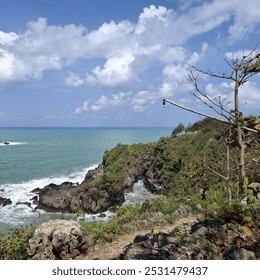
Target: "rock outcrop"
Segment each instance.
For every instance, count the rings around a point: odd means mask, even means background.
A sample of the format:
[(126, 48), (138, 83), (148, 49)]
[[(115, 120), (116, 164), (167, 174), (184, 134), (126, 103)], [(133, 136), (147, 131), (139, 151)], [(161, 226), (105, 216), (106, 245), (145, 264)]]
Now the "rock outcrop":
[(77, 186), (69, 182), (65, 182), (60, 185), (52, 184), (50, 184), (39, 190), (33, 190), (33, 192), (38, 194), (39, 198), (38, 197), (38, 202), (37, 209), (41, 209), (46, 211), (47, 212), (71, 212), (71, 208), (70, 206), (72, 197), (72, 193), (75, 189), (76, 187)]
[(0, 206), (4, 207), (5, 206), (12, 204), (12, 203), (11, 199), (2, 197), (0, 197)]
[[(99, 213), (107, 210), (111, 207), (120, 206), (125, 202), (125, 191), (131, 191), (136, 180), (140, 176), (146, 173), (151, 163), (150, 156), (143, 152), (139, 159), (138, 164), (132, 164), (130, 161), (126, 171), (120, 182), (116, 182), (110, 186), (107, 186), (106, 175), (107, 170), (106, 159), (96, 168), (87, 173), (84, 180), (81, 184), (74, 184), (69, 182), (65, 182), (60, 185), (52, 184), (46, 186), (42, 189), (36, 189), (32, 191), (39, 196), (36, 208), (44, 210), (48, 212), (68, 212), (70, 213), (82, 210), (87, 213)], [(99, 180), (96, 184), (95, 182)]]
[(124, 248), (124, 249), (119, 256), (119, 259), (142, 259), (153, 260), (157, 259), (164, 260), (218, 260), (224, 259), (235, 260), (254, 260), (260, 257), (260, 244), (259, 230), (254, 231), (244, 227), (234, 225), (218, 219), (210, 219), (188, 225), (183, 225), (176, 228), (169, 234), (164, 233), (160, 233), (157, 240), (158, 246), (155, 246), (154, 237), (153, 235), (149, 234), (142, 236), (136, 236), (133, 242)]
[(35, 231), (33, 237), (29, 240), (28, 247), (28, 255), (30, 259), (39, 260), (60, 260), (75, 259), (79, 254), (87, 252), (88, 248), (93, 245), (93, 238), (84, 235), (80, 226), (80, 224), (75, 221), (61, 220), (51, 220), (40, 225)]
[[(101, 164), (97, 168), (88, 172), (83, 183), (79, 185), (69, 182), (65, 182), (60, 185), (52, 184), (46, 186), (42, 189), (36, 189), (32, 191), (38, 194), (39, 198), (38, 199), (37, 209), (41, 209), (47, 212), (61, 212), (74, 213), (80, 210), (83, 210), (88, 213), (97, 213), (105, 211), (109, 208), (115, 206), (122, 205), (125, 200), (124, 194), (124, 190), (122, 188), (116, 187), (108, 189), (102, 188), (102, 185), (100, 188), (94, 187), (88, 187), (88, 184), (93, 180), (103, 175), (103, 168)], [(83, 184), (87, 186), (84, 189), (82, 186)]]

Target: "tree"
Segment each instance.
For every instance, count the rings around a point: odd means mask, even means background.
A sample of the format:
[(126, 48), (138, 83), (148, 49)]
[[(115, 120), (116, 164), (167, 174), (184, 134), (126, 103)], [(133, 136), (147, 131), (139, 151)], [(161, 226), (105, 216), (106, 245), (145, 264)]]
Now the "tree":
[(185, 128), (184, 124), (180, 123), (178, 126), (173, 129), (171, 136), (173, 138), (177, 137), (177, 135), (178, 135), (184, 131), (185, 129)]
[[(238, 148), (238, 162), (241, 185), (246, 175), (245, 162), (245, 152), (247, 141), (244, 136), (244, 130), (258, 133), (258, 130), (250, 128), (244, 120), (242, 112), (240, 111), (239, 102), (239, 88), (243, 85), (253, 76), (260, 72), (260, 48), (258, 51), (254, 50), (248, 54), (241, 57), (243, 58), (234, 58), (230, 61), (224, 59), (232, 71), (228, 74), (224, 73), (215, 73), (210, 70), (205, 71), (197, 68), (195, 66), (191, 66), (191, 70), (188, 76), (188, 80), (192, 87), (192, 89), (188, 91), (199, 100), (214, 111), (219, 117), (215, 117), (192, 109), (181, 105), (173, 101), (167, 99), (163, 99), (163, 104), (169, 103), (173, 105), (196, 114), (211, 118), (230, 125), (232, 129), (233, 137)], [(198, 78), (200, 74), (219, 79), (233, 81), (234, 85), (233, 95), (234, 103), (234, 108), (230, 111), (226, 108), (228, 104), (225, 99), (220, 98), (212, 98), (198, 85)]]

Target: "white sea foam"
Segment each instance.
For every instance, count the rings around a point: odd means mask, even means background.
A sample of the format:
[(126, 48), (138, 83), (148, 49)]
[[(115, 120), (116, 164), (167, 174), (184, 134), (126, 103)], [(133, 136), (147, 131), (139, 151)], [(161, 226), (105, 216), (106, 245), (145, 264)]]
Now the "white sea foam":
[[(0, 186), (0, 196), (12, 199), (12, 204), (4, 207), (0, 207), (0, 222), (5, 224), (17, 226), (35, 222), (41, 219), (46, 219), (51, 217), (54, 215), (62, 215), (60, 214), (46, 213), (41, 210), (34, 211), (34, 206), (31, 208), (26, 205), (16, 203), (27, 202), (31, 202), (31, 199), (36, 195), (30, 191), (36, 188), (42, 188), (51, 183), (60, 184), (66, 181), (75, 183), (83, 181), (86, 173), (90, 170), (95, 168), (97, 165), (74, 172), (68, 176), (51, 177), (33, 180), (17, 184), (6, 184)], [(142, 179), (140, 180), (134, 184), (133, 191), (125, 194), (125, 201), (124, 205), (139, 203), (156, 196), (145, 189)], [(93, 222), (96, 221), (109, 221), (115, 214), (109, 211), (104, 211), (106, 212), (95, 214), (85, 214), (85, 221)]]
[(37, 212), (33, 211), (34, 206), (31, 208), (26, 205), (16, 203), (30, 202), (31, 204), (31, 199), (36, 195), (30, 191), (36, 188), (42, 188), (47, 185), (51, 183), (60, 184), (66, 181), (74, 183), (80, 183), (83, 181), (86, 174), (89, 170), (94, 169), (97, 165), (92, 166), (84, 169), (78, 170), (67, 176), (50, 177), (32, 180), (25, 182), (14, 184), (5, 184), (0, 186), (0, 196), (4, 198), (11, 198), (12, 204), (4, 207), (0, 207), (0, 220), (2, 223), (18, 225), (19, 224), (23, 224), (28, 220), (26, 219), (36, 217), (45, 212), (37, 210)]
[[(125, 201), (123, 205), (132, 205), (137, 203), (141, 203), (148, 199), (150, 199), (156, 197), (156, 195), (155, 195), (150, 192), (144, 187), (143, 180), (141, 179), (136, 182), (133, 187), (133, 191), (125, 194)], [(89, 222), (102, 221), (109, 221), (116, 214), (110, 211), (104, 211), (106, 212), (95, 214), (85, 214), (84, 219), (84, 220)]]
[[(0, 142), (0, 146), (11, 146), (20, 145), (24, 145), (28, 143), (26, 142), (6, 142), (6, 143), (4, 142), (2, 142), (1, 144)], [(7, 144), (6, 144), (7, 143), (9, 143)]]
[(157, 196), (153, 194), (147, 190), (144, 186), (143, 180), (141, 179), (136, 182), (133, 187), (133, 191), (125, 194), (125, 203), (123, 204), (135, 204), (139, 202), (141, 203), (147, 199), (150, 199), (155, 197)]

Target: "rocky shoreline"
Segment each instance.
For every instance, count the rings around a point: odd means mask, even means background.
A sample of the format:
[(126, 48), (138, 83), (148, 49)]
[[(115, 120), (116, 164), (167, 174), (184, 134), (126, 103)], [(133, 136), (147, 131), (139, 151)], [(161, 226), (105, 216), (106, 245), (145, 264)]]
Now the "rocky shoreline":
[[(193, 211), (190, 206), (182, 205), (174, 214), (175, 220), (173, 224), (168, 224), (165, 220), (151, 221), (145, 221), (145, 224), (139, 221), (125, 225), (125, 234), (113, 240), (98, 244), (93, 235), (85, 235), (79, 223), (74, 221), (56, 220), (49, 221), (39, 226), (34, 233), (28, 244), (28, 257), (31, 259), (41, 260), (50, 259), (54, 260), (71, 259), (97, 259), (136, 260), (243, 260), (253, 260), (260, 259), (260, 233), (259, 229), (250, 227), (251, 221), (249, 220), (231, 222), (227, 220), (214, 218), (208, 219), (201, 219), (200, 215)], [(150, 228), (156, 228), (158, 232), (156, 236), (151, 232)]]
[[(153, 163), (151, 154), (142, 153), (139, 159), (139, 163), (135, 165), (130, 162), (126, 165), (127, 171), (119, 183), (111, 187), (106, 187), (103, 182), (108, 174), (105, 156), (102, 162), (95, 169), (88, 171), (82, 183), (78, 184), (69, 182), (65, 182), (59, 185), (54, 184), (50, 184), (41, 189), (36, 189), (31, 192), (35, 193), (38, 197), (32, 202), (37, 205), (35, 210), (40, 209), (49, 212), (75, 213), (82, 209), (86, 213), (94, 214), (103, 212), (108, 210), (109, 208), (122, 206), (125, 201), (125, 193), (133, 190), (134, 183), (140, 178), (143, 178), (144, 186), (151, 192), (157, 194), (166, 194), (167, 190), (157, 183), (153, 170)], [(95, 185), (92, 183), (99, 181), (101, 182)]]

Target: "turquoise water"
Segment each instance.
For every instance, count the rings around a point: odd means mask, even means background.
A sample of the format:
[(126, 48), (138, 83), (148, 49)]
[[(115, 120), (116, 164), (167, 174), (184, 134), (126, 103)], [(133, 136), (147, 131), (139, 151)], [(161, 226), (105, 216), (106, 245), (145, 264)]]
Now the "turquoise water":
[[(31, 192), (34, 188), (41, 188), (50, 183), (54, 183), (59, 184), (65, 181), (78, 182), (83, 181), (85, 175), (89, 169), (94, 168), (97, 164), (101, 162), (104, 151), (113, 147), (118, 143), (126, 144), (155, 142), (161, 137), (170, 135), (172, 129), (166, 128), (0, 128), (0, 196), (11, 199), (13, 203), (10, 206), (0, 207), (0, 227), (4, 224), (24, 224), (31, 216), (35, 215), (31, 208), (24, 205), (16, 205), (16, 203), (23, 202), (29, 202), (33, 195)], [(4, 144), (5, 141), (10, 142), (9, 146)]]

